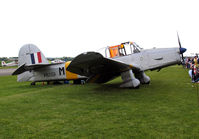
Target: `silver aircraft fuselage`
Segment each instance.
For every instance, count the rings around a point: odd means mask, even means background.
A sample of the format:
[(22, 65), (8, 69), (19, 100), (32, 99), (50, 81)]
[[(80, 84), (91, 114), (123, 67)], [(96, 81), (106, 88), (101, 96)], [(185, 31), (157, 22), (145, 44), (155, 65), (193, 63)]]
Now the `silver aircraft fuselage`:
[(180, 64), (181, 62), (181, 58), (179, 54), (179, 48), (175, 47), (177, 48), (158, 48), (142, 50), (139, 53), (135, 53), (119, 57), (115, 57), (112, 59), (131, 65), (135, 65), (141, 68), (139, 69), (143, 71), (149, 70), (158, 69), (159, 69), (162, 67), (164, 67), (176, 64)]

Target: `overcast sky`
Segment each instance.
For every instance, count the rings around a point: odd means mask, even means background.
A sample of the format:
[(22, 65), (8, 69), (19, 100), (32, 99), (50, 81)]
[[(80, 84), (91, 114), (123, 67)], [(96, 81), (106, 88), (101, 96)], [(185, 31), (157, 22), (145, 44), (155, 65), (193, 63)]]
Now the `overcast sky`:
[(131, 41), (135, 42), (145, 49), (156, 47), (178, 47), (176, 31), (178, 31), (181, 39), (182, 46), (188, 49), (187, 54), (199, 52), (199, 5), (196, 0), (97, 0), (99, 1), (93, 0), (0, 0), (0, 57), (6, 56), (7, 57), (18, 56), (18, 52), (21, 46), (28, 43), (32, 43), (38, 46), (46, 57), (76, 56), (82, 52), (91, 51), (95, 51), (103, 47), (120, 44), (122, 42)]

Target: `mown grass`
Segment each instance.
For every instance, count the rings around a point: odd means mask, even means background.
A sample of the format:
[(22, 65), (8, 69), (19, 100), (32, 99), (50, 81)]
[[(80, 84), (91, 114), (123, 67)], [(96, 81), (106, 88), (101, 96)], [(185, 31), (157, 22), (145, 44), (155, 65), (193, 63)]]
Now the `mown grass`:
[(30, 86), (29, 83), (16, 83), (16, 77), (10, 76), (6, 76), (0, 77), (0, 138), (128, 138), (132, 137), (137, 138), (199, 138), (199, 107), (197, 93), (196, 94), (197, 88), (191, 84), (188, 74), (181, 66), (173, 66), (164, 69), (159, 72), (154, 71), (146, 73), (151, 77), (151, 84), (141, 86), (140, 89), (122, 89), (117, 86), (122, 80), (118, 78), (106, 84), (100, 85), (96, 84), (76, 85), (42, 85)]

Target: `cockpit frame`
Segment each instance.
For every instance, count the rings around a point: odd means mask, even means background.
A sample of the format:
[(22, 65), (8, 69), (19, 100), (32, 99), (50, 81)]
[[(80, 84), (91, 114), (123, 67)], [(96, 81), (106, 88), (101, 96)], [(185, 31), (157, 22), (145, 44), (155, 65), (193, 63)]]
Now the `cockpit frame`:
[[(138, 45), (134, 42), (126, 42), (122, 43), (120, 45), (110, 46), (106, 47), (105, 52), (105, 57), (109, 57), (111, 58), (125, 56), (135, 53), (139, 53), (140, 52), (142, 48), (138, 47), (140, 46)], [(127, 50), (128, 47), (128, 52)]]

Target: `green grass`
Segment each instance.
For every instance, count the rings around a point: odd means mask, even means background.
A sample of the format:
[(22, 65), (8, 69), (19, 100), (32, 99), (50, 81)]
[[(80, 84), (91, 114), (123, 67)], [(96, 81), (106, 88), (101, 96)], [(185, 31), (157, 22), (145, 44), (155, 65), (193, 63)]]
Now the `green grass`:
[(29, 83), (16, 83), (16, 76), (6, 76), (0, 77), (0, 138), (85, 138), (142, 138), (199, 138), (199, 106), (197, 94), (197, 88), (190, 83), (190, 79), (187, 72), (180, 66), (174, 66), (163, 69), (159, 72), (154, 71), (146, 73), (151, 77), (151, 84), (141, 86), (140, 89), (122, 89), (117, 86), (122, 80), (118, 78), (106, 84), (100, 85), (96, 84), (76, 85), (43, 85), (30, 86)]

